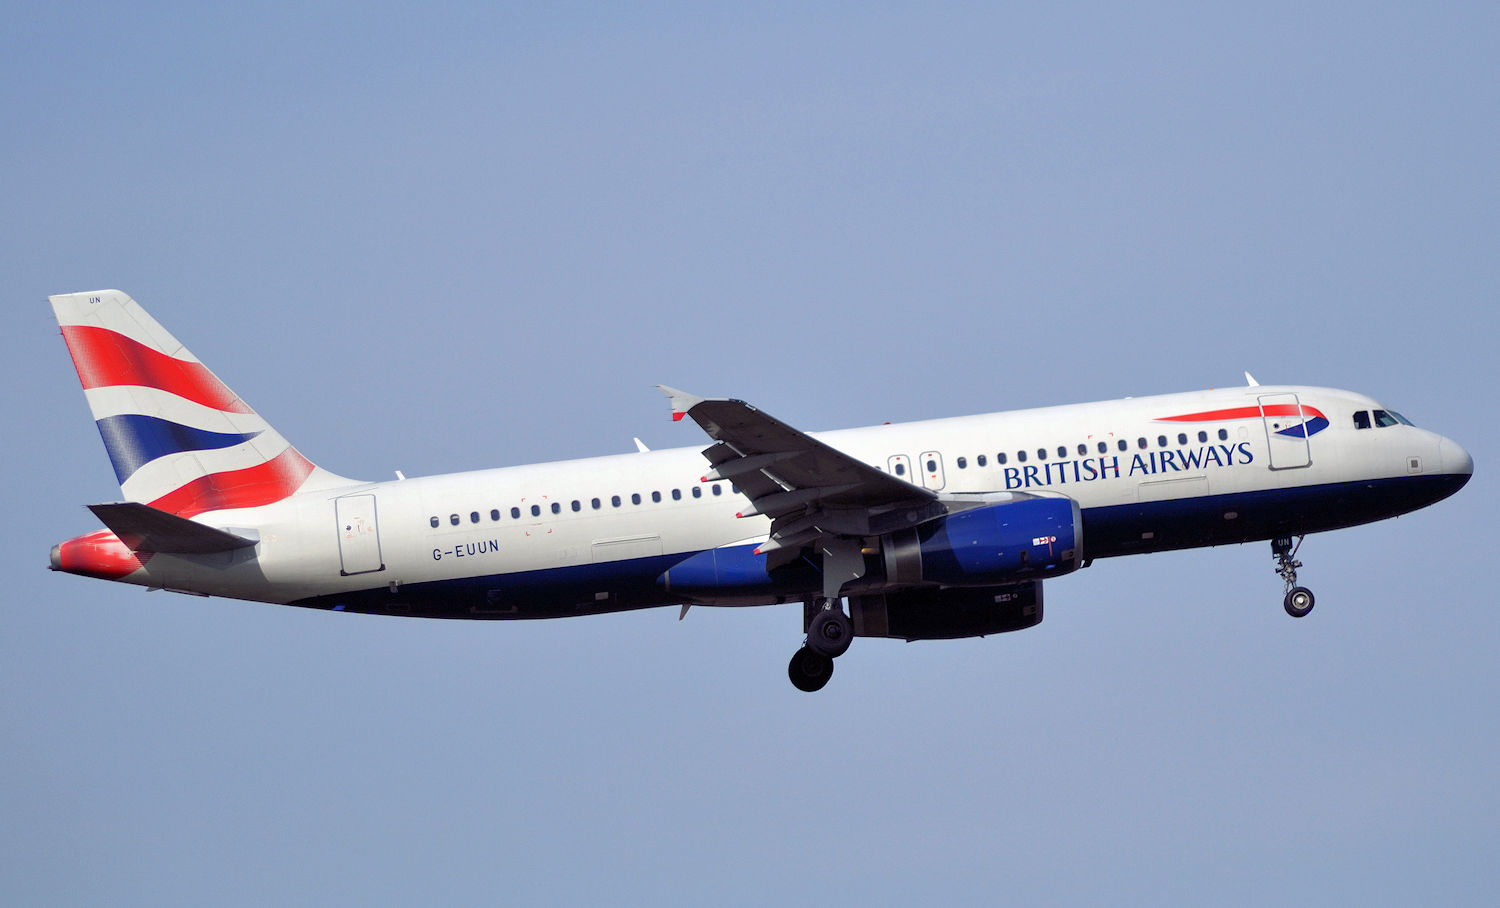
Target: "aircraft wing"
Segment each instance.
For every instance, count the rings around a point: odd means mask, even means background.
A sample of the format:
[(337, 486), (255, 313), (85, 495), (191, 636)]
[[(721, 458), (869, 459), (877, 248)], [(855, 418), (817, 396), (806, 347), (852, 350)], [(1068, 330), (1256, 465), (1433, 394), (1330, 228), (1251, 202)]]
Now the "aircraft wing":
[(785, 551), (783, 555), (771, 555), (773, 561), (791, 560), (802, 547), (817, 543), (824, 535), (855, 536), (873, 535), (910, 527), (946, 512), (934, 492), (896, 477), (840, 451), (739, 400), (705, 399), (665, 386), (657, 386), (672, 402), (674, 420), (688, 415), (716, 442), (702, 452), (712, 466), (704, 480), (730, 480), (751, 503), (739, 516), (765, 515), (773, 519), (770, 540), (759, 549), (763, 552)]

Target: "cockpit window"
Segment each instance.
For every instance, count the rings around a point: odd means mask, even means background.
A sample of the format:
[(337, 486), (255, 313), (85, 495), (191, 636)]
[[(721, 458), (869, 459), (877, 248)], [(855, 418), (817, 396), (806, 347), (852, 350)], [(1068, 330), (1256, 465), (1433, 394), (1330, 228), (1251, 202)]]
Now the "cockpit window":
[(1368, 429), (1372, 427), (1369, 411), (1360, 410), (1355, 412), (1353, 418), (1355, 429)]
[(1401, 421), (1387, 411), (1378, 409), (1373, 411), (1374, 422), (1377, 427), (1387, 427), (1399, 424)]

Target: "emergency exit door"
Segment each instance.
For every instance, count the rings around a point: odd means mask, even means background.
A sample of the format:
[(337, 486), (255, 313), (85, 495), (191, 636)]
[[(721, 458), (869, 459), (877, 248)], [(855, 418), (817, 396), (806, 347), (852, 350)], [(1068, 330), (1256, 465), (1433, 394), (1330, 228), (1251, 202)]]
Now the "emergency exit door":
[(1274, 470), (1294, 469), (1307, 467), (1311, 464), (1310, 445), (1306, 423), (1308, 418), (1296, 393), (1276, 393), (1258, 397), (1269, 450), (1269, 469)]
[(384, 570), (379, 538), (375, 495), (354, 495), (340, 498), (335, 501), (341, 563), (341, 575), (350, 575)]

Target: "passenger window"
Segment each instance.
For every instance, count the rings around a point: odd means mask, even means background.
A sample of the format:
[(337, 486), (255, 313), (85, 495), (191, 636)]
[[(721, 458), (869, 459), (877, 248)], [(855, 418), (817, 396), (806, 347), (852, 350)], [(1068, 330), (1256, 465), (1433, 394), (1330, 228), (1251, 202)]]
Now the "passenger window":
[(539, 505), (534, 504), (530, 508), (530, 512), (533, 517), (540, 516), (541, 511)]
[(1218, 437), (1220, 441), (1228, 440), (1229, 435), (1226, 429), (1222, 428), (1218, 430)]
[(460, 519), (459, 515), (455, 513), (450, 515), (450, 524), (457, 527), (460, 523)]
[(1007, 463), (1007, 455), (1002, 452), (997, 454), (996, 461), (998, 465), (1003, 465)]
[(1077, 446), (1078, 456), (1085, 456), (1087, 453), (1087, 444), (1080, 444)]
[(1026, 451), (1022, 450), (1017, 452), (1017, 458), (1018, 462), (1024, 463), (1027, 459), (1027, 455)]
[(1168, 443), (1168, 438), (1164, 435), (1162, 435), (1157, 438), (1159, 448), (1160, 447), (1166, 447)]
[(1062, 459), (1067, 457), (1067, 448), (1064, 446), (1059, 446), (1057, 449), (1057, 454), (1058, 458)]
[(571, 509), (573, 512), (577, 512), (581, 511), (581, 501), (574, 499), (571, 503)]
[(1143, 449), (1147, 448), (1148, 444), (1146, 439), (1143, 436), (1138, 439), (1138, 448)]
[(502, 518), (499, 509), (492, 509), (490, 513), (490, 517), (492, 521), (498, 521)]
[(963, 456), (957, 457), (955, 462), (958, 469), (966, 469), (967, 465), (967, 459)]
[(987, 466), (987, 457), (984, 453), (976, 456), (976, 462), (977, 466), (982, 468)]
[(681, 500), (681, 494), (680, 489), (674, 488), (671, 491), (671, 496), (674, 501)]
[(1199, 431), (1197, 435), (1199, 443), (1205, 443), (1209, 440), (1206, 431)]
[(614, 495), (610, 498), (612, 507), (617, 508), (621, 506), (621, 499), (618, 495)]
[(640, 505), (642, 500), (639, 493), (632, 493), (631, 497), (631, 501), (633, 505)]
[(591, 509), (597, 510), (601, 508), (601, 502), (599, 498), (596, 497), (591, 499)]
[(1178, 438), (1178, 445), (1186, 445), (1188, 442), (1188, 436), (1184, 433), (1179, 433)]
[(1107, 453), (1108, 447), (1107, 442), (1100, 441), (1097, 445), (1097, 450), (1099, 454), (1103, 454)]
[(1367, 429), (1371, 428), (1370, 413), (1362, 410), (1354, 413), (1353, 419), (1354, 425), (1356, 429)]
[(480, 521), (480, 517), (479, 512), (475, 511), (470, 513), (470, 517), (471, 523), (477, 523)]
[(661, 493), (658, 491), (653, 491), (651, 494), (651, 500), (655, 503), (660, 503), (662, 499)]
[(512, 519), (518, 519), (522, 516), (519, 507), (512, 507), (510, 512)]
[(555, 515), (561, 513), (561, 506), (559, 502), (552, 502), (550, 508), (551, 512)]
[(691, 490), (692, 496), (694, 498), (702, 498), (702, 486), (693, 486)]
[(432, 516), (430, 519), (430, 525), (433, 529), (439, 527), (440, 523), (438, 516)]
[(1037, 456), (1038, 460), (1045, 460), (1047, 456), (1047, 452), (1045, 448), (1039, 448), (1037, 452)]
[(896, 476), (904, 476), (906, 472), (904, 464), (898, 461), (894, 467)]
[(718, 496), (722, 494), (722, 490), (720, 484), (716, 483), (711, 486), (713, 495)]
[(1119, 451), (1123, 452), (1128, 450), (1128, 444), (1126, 440), (1122, 438), (1123, 439), (1118, 440), (1117, 445)]
[(937, 469), (936, 461), (932, 459), (928, 459), (926, 462), (926, 468), (929, 473), (935, 473)]

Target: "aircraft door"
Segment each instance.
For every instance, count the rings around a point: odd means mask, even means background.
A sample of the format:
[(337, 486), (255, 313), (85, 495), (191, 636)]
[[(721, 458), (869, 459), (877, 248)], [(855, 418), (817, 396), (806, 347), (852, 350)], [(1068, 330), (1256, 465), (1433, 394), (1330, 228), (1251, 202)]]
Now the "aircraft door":
[(888, 457), (888, 471), (893, 475), (899, 478), (915, 484), (916, 480), (912, 472), (910, 458), (906, 455), (897, 454)]
[(341, 562), (341, 575), (345, 576), (384, 570), (379, 538), (375, 495), (350, 495), (335, 500)]
[(921, 476), (923, 485), (930, 490), (937, 491), (941, 490), (945, 484), (945, 476), (943, 466), (942, 457), (939, 452), (931, 451), (920, 454), (919, 463), (922, 468)]
[(1269, 460), (1269, 470), (1279, 470), (1305, 468), (1311, 465), (1310, 446), (1306, 423), (1307, 417), (1297, 395), (1293, 393), (1278, 393), (1259, 396), (1259, 402), (1268, 444)]

